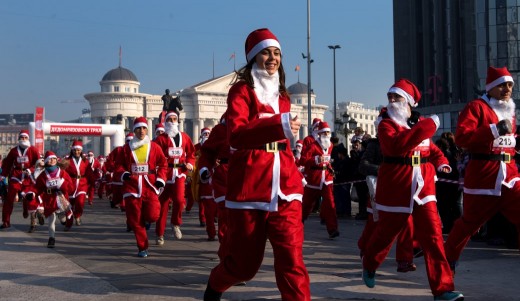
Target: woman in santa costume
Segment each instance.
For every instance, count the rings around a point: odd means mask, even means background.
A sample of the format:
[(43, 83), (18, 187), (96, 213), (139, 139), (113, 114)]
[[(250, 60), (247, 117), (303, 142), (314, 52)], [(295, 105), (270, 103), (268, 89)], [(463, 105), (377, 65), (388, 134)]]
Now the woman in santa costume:
[(228, 184), (226, 199), (226, 206), (228, 210), (228, 239), (223, 240), (227, 245), (228, 253), (211, 272), (204, 296), (205, 301), (220, 300), (222, 293), (235, 284), (252, 279), (261, 265), (264, 255), (267, 239), (271, 242), (275, 258), (274, 267), (277, 285), (283, 300), (305, 301), (310, 300), (309, 275), (304, 264), (302, 252), (303, 238), (303, 225), (301, 221), (302, 207), (302, 178), (296, 167), (291, 149), (292, 143), (301, 126), (297, 116), (291, 116), (290, 109), (291, 103), (285, 87), (285, 75), (281, 61), (281, 47), (276, 37), (267, 28), (254, 30), (246, 39), (245, 48), (247, 62), (246, 66), (239, 70), (237, 82), (230, 89), (227, 102), (227, 129), (230, 146), (234, 149), (229, 161)]
[[(77, 226), (81, 226), (81, 218), (83, 214), (85, 202), (89, 188), (90, 183), (94, 181), (94, 173), (88, 160), (82, 156), (83, 145), (81, 141), (75, 140), (72, 145), (69, 157), (68, 156), (69, 165), (66, 171), (73, 181), (74, 189), (70, 196), (70, 200), (74, 214), (74, 218)], [(64, 231), (69, 231), (72, 226), (73, 221), (71, 219), (67, 221)]]
[(74, 185), (68, 173), (58, 166), (58, 157), (51, 151), (47, 151), (44, 158), (45, 170), (37, 177), (34, 192), (39, 200), (43, 205), (44, 210), (43, 214), (47, 218), (49, 237), (47, 247), (51, 248), (55, 248), (55, 231), (56, 213), (59, 212), (64, 214), (68, 220), (72, 220), (72, 214), (73, 216), (69, 201), (69, 196), (74, 190)]
[(379, 170), (375, 198), (375, 208), (378, 212), (379, 219), (364, 251), (363, 262), (363, 280), (370, 289), (375, 286), (376, 271), (388, 254), (393, 242), (401, 231), (406, 228), (411, 214), (413, 218), (415, 236), (423, 249), (428, 279), (434, 300), (463, 300), (463, 294), (454, 291), (453, 278), (444, 251), (441, 224), (436, 205), (434, 180), (437, 172), (452, 172), (448, 162), (440, 149), (430, 140), (440, 125), (439, 119), (436, 115), (426, 118), (412, 117), (411, 107), (416, 107), (421, 96), (419, 91), (413, 83), (405, 79), (400, 79), (389, 89), (387, 110), (378, 126), (378, 133), (383, 160)]
[(147, 119), (143, 117), (139, 117), (134, 120), (133, 132), (134, 130), (134, 138), (129, 143), (124, 145), (122, 154), (116, 158), (114, 177), (122, 180), (123, 184), (122, 190), (126, 208), (127, 223), (134, 232), (138, 248), (138, 252), (137, 256), (143, 258), (148, 257), (148, 239), (146, 231), (146, 225), (155, 222), (159, 219), (160, 211), (161, 207), (158, 196), (165, 184), (167, 163), (166, 159), (161, 149), (155, 142), (151, 141), (148, 135)]
[(170, 110), (165, 117), (165, 133), (157, 137), (155, 141), (161, 148), (168, 161), (168, 170), (165, 191), (160, 197), (161, 207), (161, 214), (156, 226), (156, 244), (160, 246), (164, 244), (164, 236), (170, 203), (172, 203), (172, 208), (171, 223), (174, 237), (177, 239), (182, 239), (182, 233), (180, 227), (182, 224), (182, 212), (186, 206), (185, 195), (185, 182), (187, 173), (193, 171), (195, 162), (195, 150), (191, 139), (186, 133), (179, 131), (178, 114)]
[(446, 254), (454, 272), (456, 263), (470, 238), (483, 224), (500, 211), (511, 223), (515, 224), (520, 236), (520, 175), (514, 158), (520, 147), (516, 135), (515, 101), (511, 98), (514, 84), (513, 78), (506, 67), (500, 68), (489, 67), (487, 72), (486, 93), (480, 98), (469, 102), (459, 116), (455, 137), (458, 146), (466, 149), (469, 154), (469, 161), (465, 171), (463, 205), (463, 214), (455, 223), (445, 244)]
[(317, 140), (307, 146), (302, 152), (300, 163), (304, 167), (306, 184), (304, 191), (303, 202), (303, 212), (302, 221), (306, 220), (317, 202), (321, 199), (320, 217), (325, 221), (329, 239), (333, 239), (339, 235), (336, 210), (333, 194), (333, 182), (334, 172), (331, 166), (331, 158), (332, 144), (330, 140), (331, 136), (331, 130), (327, 122), (321, 122), (316, 132), (317, 136)]

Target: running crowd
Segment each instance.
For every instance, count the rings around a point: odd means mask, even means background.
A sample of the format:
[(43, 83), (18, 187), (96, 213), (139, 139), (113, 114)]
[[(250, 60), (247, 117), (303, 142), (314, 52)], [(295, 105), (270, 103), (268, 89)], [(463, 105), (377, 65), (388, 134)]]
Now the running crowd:
[(74, 141), (69, 154), (61, 158), (49, 150), (42, 155), (30, 144), (28, 130), (19, 132), (19, 143), (2, 161), (0, 186), (3, 200), (1, 229), (9, 229), (14, 202), (22, 201), (24, 218), (29, 218), (29, 233), (47, 222), (49, 234), (48, 248), (56, 246), (56, 219), (62, 223), (64, 232), (80, 225), (85, 203), (92, 204), (95, 195), (109, 198), (111, 207), (125, 211), (127, 231), (135, 233), (138, 257), (148, 257), (148, 231), (155, 222), (155, 244), (162, 247), (168, 225), (176, 239), (182, 239), (182, 216), (198, 202), (200, 226), (205, 227), (208, 241), (219, 240), (219, 264), (211, 271), (203, 298), (208, 301), (220, 300), (223, 293), (232, 286), (253, 279), (262, 262), (267, 239), (273, 247), (276, 281), (282, 300), (311, 300), (309, 277), (303, 258), (304, 225), (311, 213), (317, 211), (330, 239), (339, 238), (338, 217), (351, 217), (351, 197), (354, 191), (360, 207), (355, 219), (367, 221), (358, 243), (363, 270), (362, 280), (370, 289), (376, 285), (377, 270), (396, 241), (397, 272), (411, 272), (416, 270), (414, 259), (423, 256), (433, 300), (464, 300), (462, 293), (455, 291), (454, 278), (458, 259), (469, 240), (487, 239), (488, 243), (517, 248), (520, 222), (520, 177), (515, 159), (518, 155), (515, 105), (511, 97), (514, 81), (507, 68), (488, 67), (485, 94), (469, 102), (461, 112), (455, 133), (443, 133), (437, 141), (432, 140), (441, 123), (436, 115), (422, 116), (415, 110), (421, 98), (419, 89), (408, 79), (399, 79), (387, 91), (388, 105), (382, 109), (376, 122), (377, 137), (364, 136), (361, 127), (355, 131), (350, 152), (333, 136), (329, 123), (315, 118), (312, 124), (312, 134), (301, 140), (294, 141), (302, 123), (291, 111), (290, 99), (286, 89), (280, 42), (272, 32), (263, 27), (250, 33), (245, 42), (246, 65), (238, 71), (228, 94), (227, 109), (214, 129), (202, 128), (198, 144), (194, 145), (190, 137), (179, 129), (179, 110), (164, 111), (152, 140), (145, 117), (136, 118), (124, 145), (116, 147), (106, 157), (84, 152), (82, 141)]

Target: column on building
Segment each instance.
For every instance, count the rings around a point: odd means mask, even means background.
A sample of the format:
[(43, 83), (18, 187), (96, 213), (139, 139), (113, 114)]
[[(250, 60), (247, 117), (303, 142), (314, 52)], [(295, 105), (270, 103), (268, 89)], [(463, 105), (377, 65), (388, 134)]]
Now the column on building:
[(202, 119), (194, 119), (193, 122), (193, 140), (195, 144), (197, 140), (198, 141), (200, 133), (200, 131), (202, 127), (201, 126), (200, 128)]
[[(100, 137), (94, 136), (92, 136), (92, 147), (95, 154), (100, 154), (100, 148), (101, 146)], [(101, 122), (101, 118), (97, 117), (96, 118), (92, 118), (92, 122), (95, 124), (100, 124)]]
[[(103, 151), (99, 154), (101, 154), (105, 156), (109, 154), (111, 150), (111, 141), (110, 137), (106, 136), (102, 139), (104, 139), (104, 147)], [(110, 117), (105, 117), (104, 120), (104, 124), (110, 124)]]

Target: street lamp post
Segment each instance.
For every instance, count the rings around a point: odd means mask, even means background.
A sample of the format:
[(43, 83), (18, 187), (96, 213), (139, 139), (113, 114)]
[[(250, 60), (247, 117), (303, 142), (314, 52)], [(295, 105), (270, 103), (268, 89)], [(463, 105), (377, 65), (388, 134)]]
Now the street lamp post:
[(357, 121), (353, 118), (346, 112), (345, 111), (342, 115), (341, 120), (338, 119), (337, 126), (335, 125), (338, 129), (341, 129), (346, 140), (346, 146), (348, 151), (350, 151), (348, 135), (352, 133), (353, 133), (357, 126)]
[(329, 45), (328, 48), (333, 50), (333, 83), (334, 93), (334, 97), (333, 102), (334, 100), (333, 117), (333, 122), (335, 122), (337, 117), (336, 112), (336, 68), (336, 62), (335, 55), (336, 49), (340, 49), (341, 48), (340, 45), (333, 45), (335, 46)]

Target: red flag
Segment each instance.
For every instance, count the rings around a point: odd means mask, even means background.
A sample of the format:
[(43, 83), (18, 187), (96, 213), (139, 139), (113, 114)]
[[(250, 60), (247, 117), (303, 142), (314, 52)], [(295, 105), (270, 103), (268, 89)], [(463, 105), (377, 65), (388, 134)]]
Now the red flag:
[(235, 58), (235, 53), (233, 53), (230, 57), (228, 61)]
[(300, 70), (300, 66), (298, 65), (296, 65), (295, 70), (295, 71), (299, 71)]

